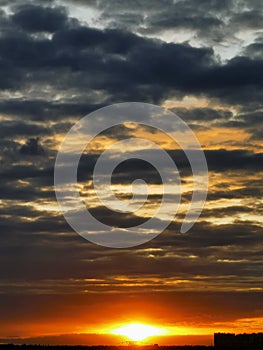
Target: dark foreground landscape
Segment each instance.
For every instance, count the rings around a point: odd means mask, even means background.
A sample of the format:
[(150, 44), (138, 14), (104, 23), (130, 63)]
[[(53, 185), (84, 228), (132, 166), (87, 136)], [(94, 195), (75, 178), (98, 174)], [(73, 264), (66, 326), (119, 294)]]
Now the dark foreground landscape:
[(58, 345), (28, 344), (20, 344), (4, 343), (0, 344), (0, 350), (3, 349), (27, 349), (31, 350), (35, 349), (60, 350), (66, 349), (67, 350), (213, 350), (211, 349), (220, 350), (263, 350), (263, 333), (253, 333), (249, 334), (245, 333), (241, 334), (225, 333), (214, 333), (214, 346), (196, 345), (181, 345), (165, 346), (156, 344), (146, 345), (138, 345), (135, 343), (128, 343), (125, 345), (114, 346), (104, 345), (96, 345), (91, 346), (85, 345)]
[(144, 346), (137, 345), (117, 346), (77, 346), (79, 345), (73, 346), (66, 346), (42, 345), (37, 344), (33, 345), (28, 345), (24, 344), (20, 345), (10, 344), (0, 344), (0, 349), (11, 349), (9, 350), (15, 349), (19, 350), (26, 349), (31, 350), (35, 349), (39, 350), (43, 349), (48, 350), (64, 350), (62, 349), (71, 350), (135, 350), (133, 349), (140, 350), (157, 350), (155, 349), (162, 350), (211, 350), (215, 348), (211, 346), (193, 346), (189, 345), (181, 346), (158, 346), (157, 344)]
[(62, 350), (114, 350), (168, 350), (212, 350), (216, 349), (225, 350), (254, 350), (263, 349), (263, 347), (259, 347), (255, 348), (254, 346), (248, 347), (242, 347), (244, 346), (236, 347), (230, 347), (220, 348), (212, 346), (195, 345), (173, 346), (158, 346), (157, 344), (144, 346), (137, 345), (117, 346), (87, 346), (79, 345), (71, 346), (73, 345), (68, 346), (56, 345), (43, 345), (37, 344), (31, 345), (21, 344), (23, 345), (7, 344), (0, 344), (0, 350), (4, 349), (15, 350), (20, 350), (24, 349), (29, 350)]

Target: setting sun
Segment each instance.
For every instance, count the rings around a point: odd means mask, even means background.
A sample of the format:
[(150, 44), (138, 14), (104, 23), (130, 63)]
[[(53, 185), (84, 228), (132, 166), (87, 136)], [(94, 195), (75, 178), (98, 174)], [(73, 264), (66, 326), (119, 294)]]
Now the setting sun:
[(134, 323), (132, 324), (126, 325), (112, 330), (111, 333), (112, 334), (125, 336), (126, 337), (133, 341), (141, 341), (151, 336), (163, 335), (167, 333), (164, 329), (152, 326), (142, 324), (138, 323)]

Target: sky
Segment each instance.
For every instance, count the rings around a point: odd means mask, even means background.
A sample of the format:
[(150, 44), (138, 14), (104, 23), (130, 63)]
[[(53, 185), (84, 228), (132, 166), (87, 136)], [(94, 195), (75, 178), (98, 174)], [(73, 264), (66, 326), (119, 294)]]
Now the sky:
[[(263, 84), (263, 2), (259, 0), (122, 0), (39, 0), (11, 1), (0, 0), (0, 210), (0, 339), (83, 333), (91, 334), (106, 333), (117, 325), (135, 322), (164, 326), (173, 335), (212, 335), (214, 331), (255, 332), (263, 330), (262, 221), (263, 204), (262, 200), (263, 150), (262, 136)], [(87, 207), (96, 218), (110, 225), (135, 225), (150, 218), (160, 200), (160, 178), (155, 169), (135, 159), (121, 163), (112, 176), (117, 195), (126, 201), (129, 197), (128, 183), (141, 177), (152, 186), (143, 210), (135, 215), (110, 211), (95, 198), (92, 189), (92, 172), (101, 152), (114, 143), (129, 137), (143, 137), (159, 144), (177, 162), (183, 187), (181, 206), (176, 217), (159, 236), (142, 245), (125, 249), (106, 248), (89, 242), (72, 230), (59, 210), (54, 191), (54, 166), (57, 153), (66, 134), (79, 119), (101, 107), (122, 102), (145, 102), (160, 106), (177, 114), (193, 129), (204, 151), (209, 169), (209, 186), (206, 204), (199, 219), (187, 233), (180, 234), (179, 229), (192, 193), (192, 175), (183, 151), (166, 136), (141, 125), (124, 125), (106, 131), (94, 139), (85, 150), (81, 158), (78, 174), (79, 191)], [(173, 210), (171, 202), (166, 212)]]

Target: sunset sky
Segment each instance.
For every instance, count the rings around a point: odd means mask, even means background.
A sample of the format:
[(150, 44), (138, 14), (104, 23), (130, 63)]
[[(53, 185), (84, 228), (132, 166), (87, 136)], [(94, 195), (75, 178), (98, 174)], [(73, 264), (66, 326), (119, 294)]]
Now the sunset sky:
[[(174, 336), (207, 336), (199, 341), (209, 344), (214, 331), (241, 332), (258, 332), (263, 330), (263, 215), (262, 186), (263, 166), (262, 118), (263, 102), (263, 2), (258, 0), (66, 0), (0, 0), (0, 271), (0, 339), (87, 333), (89, 343), (121, 342), (119, 338), (102, 338), (116, 328), (132, 323), (141, 323), (166, 329), (166, 334), (153, 341), (165, 344), (176, 343)], [(78, 175), (80, 193), (87, 207), (95, 217), (109, 225), (134, 225), (150, 218), (161, 200), (160, 178), (155, 170), (140, 161), (132, 160), (122, 163), (112, 176), (114, 190), (119, 197), (125, 200), (130, 196), (128, 184), (133, 180), (143, 177), (151, 190), (144, 207), (136, 215), (115, 213), (107, 209), (97, 200), (92, 188), (92, 171), (101, 152), (114, 143), (129, 137), (142, 137), (154, 142), (167, 151), (177, 164), (183, 186), (181, 204), (175, 219), (163, 233), (148, 243), (128, 249), (112, 249), (90, 243), (73, 231), (59, 210), (54, 191), (54, 166), (56, 155), (66, 134), (74, 123), (89, 113), (111, 104), (130, 101), (151, 103), (168, 109), (180, 116), (194, 131), (204, 150), (209, 170), (209, 189), (206, 203), (202, 214), (191, 230), (184, 234), (179, 231), (193, 190), (192, 175), (183, 151), (166, 135), (141, 125), (122, 125), (99, 135), (86, 148), (81, 159)], [(167, 207), (167, 213), (173, 210), (172, 201)], [(69, 342), (65, 335), (58, 342)], [(199, 342), (190, 337), (188, 342)]]

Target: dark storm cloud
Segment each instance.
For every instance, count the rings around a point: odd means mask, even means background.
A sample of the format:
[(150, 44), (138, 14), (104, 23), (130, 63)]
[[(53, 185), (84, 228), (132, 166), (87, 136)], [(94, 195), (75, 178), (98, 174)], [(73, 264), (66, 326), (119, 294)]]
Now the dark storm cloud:
[[(202, 265), (202, 273), (207, 274), (214, 273), (216, 268), (222, 269), (218, 275), (231, 273), (227, 268), (233, 268), (232, 273), (243, 276), (254, 275), (252, 264), (258, 268), (254, 270), (256, 276), (260, 273), (260, 266), (262, 262), (259, 251), (262, 243), (262, 230), (260, 226), (250, 222), (240, 222), (236, 221), (235, 224), (228, 224), (214, 225), (200, 220), (191, 232), (185, 235), (178, 234), (179, 230), (178, 224), (171, 224), (167, 230), (160, 236), (151, 242), (150, 246), (162, 247), (164, 256), (170, 258), (166, 252), (168, 247), (172, 250), (176, 250), (175, 255), (184, 256), (187, 261), (188, 258), (188, 267), (184, 270), (187, 271), (190, 265), (198, 264)], [(233, 265), (228, 263), (221, 264), (222, 262), (217, 260), (233, 260)], [(189, 255), (195, 255), (201, 260), (193, 260), (189, 259)], [(198, 274), (198, 267), (197, 268), (194, 273)], [(182, 265), (187, 265), (187, 262), (183, 262)], [(248, 260), (245, 264), (243, 260)], [(156, 254), (159, 255), (158, 251)]]
[[(219, 172), (236, 171), (240, 172), (245, 171), (263, 171), (263, 153), (255, 153), (243, 150), (227, 151), (229, 150), (220, 149), (222, 150), (208, 150), (204, 152), (207, 160), (209, 170)], [(133, 158), (129, 159), (129, 153), (127, 152), (127, 160), (119, 164), (113, 172), (112, 183), (117, 184), (123, 184), (130, 183), (137, 179), (143, 179), (150, 184), (160, 184), (161, 180), (160, 175), (156, 169), (150, 164), (142, 160)], [(99, 156), (97, 155), (82, 155), (78, 170), (78, 181), (86, 181), (92, 179), (92, 175), (95, 164)], [(189, 162), (184, 152), (179, 150), (174, 151), (168, 151), (168, 153), (175, 163), (182, 176), (191, 174)]]
[(55, 45), (76, 48), (90, 48), (95, 47), (101, 51), (110, 54), (110, 53), (121, 54), (126, 54), (133, 49), (131, 48), (137, 47), (141, 45), (145, 45), (145, 40), (140, 37), (128, 32), (108, 29), (109, 30), (104, 31), (93, 28), (78, 26), (77, 27), (67, 28), (63, 31), (63, 29), (54, 35), (54, 41)]
[[(220, 98), (229, 102), (240, 103), (246, 100), (256, 100), (262, 95), (254, 94), (254, 91), (262, 91), (263, 63), (262, 59), (251, 59), (247, 57), (237, 57), (224, 64), (218, 63), (213, 54), (213, 50), (206, 48), (195, 48), (185, 44), (171, 44), (140, 37), (134, 34), (117, 30), (101, 30), (89, 28), (75, 22), (57, 30), (51, 39), (41, 37), (33, 37), (22, 32), (13, 33), (7, 32), (0, 40), (0, 46), (3, 72), (11, 72), (10, 76), (5, 73), (4, 78), (1, 82), (3, 88), (24, 89), (29, 86), (38, 86), (52, 85), (54, 89), (75, 89), (78, 95), (86, 89), (92, 89), (108, 96), (107, 102), (129, 100), (149, 101), (158, 103), (170, 95), (177, 92), (184, 94), (190, 93), (205, 94)], [(44, 13), (48, 9), (42, 8)], [(13, 48), (12, 54), (9, 47)], [(51, 11), (57, 11), (53, 7)], [(41, 12), (40, 6), (37, 11)]]
[(151, 184), (160, 184), (162, 181), (159, 173), (151, 164), (140, 159), (132, 158), (128, 160), (121, 163), (115, 168), (112, 179), (112, 183), (131, 183), (137, 179), (143, 179), (146, 183)]
[[(11, 4), (9, 0), (0, 0), (0, 6), (8, 6), (8, 5), (12, 7), (21, 6), (21, 1), (19, 0), (13, 0)], [(48, 5), (52, 5), (54, 1), (55, 0), (27, 0), (26, 4), (35, 4)]]
[(229, 121), (232, 117), (232, 112), (229, 110), (224, 110), (220, 109), (220, 110), (209, 108), (193, 108), (189, 109), (183, 108), (175, 108), (171, 110), (186, 121), (197, 122), (209, 122), (213, 123), (219, 121), (217, 122)]
[(141, 28), (139, 31), (146, 34), (159, 33), (166, 30), (174, 30), (174, 37), (176, 38), (178, 34), (177, 31), (180, 30), (191, 30), (197, 33), (199, 37), (203, 37), (211, 39), (216, 42), (222, 40), (224, 36), (224, 31), (222, 30), (224, 26), (224, 22), (220, 19), (214, 14), (211, 15), (209, 14), (204, 15), (204, 12), (194, 14), (190, 12), (187, 8), (183, 11), (179, 9), (178, 4), (169, 11), (167, 8), (165, 10), (155, 14), (151, 16), (145, 21), (145, 25), (146, 29)]
[(229, 199), (240, 198), (249, 199), (247, 198), (253, 199), (254, 197), (254, 200), (262, 198), (263, 190), (262, 183), (263, 182), (254, 180), (255, 181), (252, 180), (248, 181), (244, 181), (243, 186), (242, 188), (233, 190), (230, 186), (224, 185), (224, 188), (220, 188), (213, 191), (212, 189), (208, 194), (207, 199), (208, 200)]
[(244, 124), (242, 125), (248, 128), (254, 128), (252, 127), (259, 128), (262, 124), (263, 112), (261, 111), (255, 111), (257, 112), (249, 113), (239, 114), (237, 119)]
[[(230, 93), (229, 100), (226, 96), (226, 98), (230, 103), (232, 99), (233, 102), (238, 101), (237, 93), (239, 92), (244, 93), (244, 89), (250, 87), (252, 90), (256, 88), (262, 89), (263, 61), (259, 59), (257, 60), (253, 60), (247, 57), (236, 57), (228, 61), (227, 65), (211, 67), (213, 68), (207, 71), (204, 76), (204, 82), (203, 89), (209, 89), (214, 90), (214, 93), (218, 96), (223, 95), (223, 88), (225, 93)], [(251, 98), (251, 95), (247, 95), (247, 99)], [(237, 91), (233, 94), (232, 90)], [(243, 93), (241, 97), (244, 97)]]
[(245, 130), (251, 134), (250, 141), (257, 140), (261, 140), (263, 136), (262, 128), (263, 114), (261, 109), (255, 109), (257, 110), (250, 112), (252, 111), (250, 111), (236, 115), (235, 118), (231, 118), (228, 120), (223, 120), (223, 122), (221, 122), (221, 125), (227, 127), (232, 128), (239, 128)]
[(255, 8), (251, 10), (245, 10), (244, 12), (236, 14), (232, 17), (232, 25), (236, 26), (238, 30), (244, 30), (244, 28), (255, 29), (262, 29), (263, 14), (262, 9), (262, 5), (261, 8)]
[(106, 207), (95, 207), (97, 208), (92, 208), (89, 210), (92, 215), (98, 220), (104, 224), (109, 226), (116, 227), (127, 228), (137, 226), (142, 224), (150, 218), (146, 217), (146, 218), (136, 216), (132, 214), (126, 213), (115, 212), (111, 210)]
[(261, 128), (262, 120), (262, 113), (261, 108), (257, 109), (256, 107), (254, 111), (252, 111), (252, 107), (251, 110), (249, 108), (248, 110), (244, 109), (244, 113), (241, 113), (237, 115), (233, 118), (227, 121), (223, 121), (220, 126), (231, 128), (239, 128), (240, 130), (244, 130), (247, 132), (251, 133), (251, 135), (250, 140), (257, 139), (261, 139), (262, 137), (262, 132)]
[[(11, 223), (9, 219), (4, 216), (10, 214), (9, 208), (3, 208), (1, 215), (2, 244), (15, 245), (20, 244), (24, 240), (30, 240), (30, 236), (35, 233), (39, 233), (39, 238), (32, 238), (32, 244), (35, 243), (36, 244), (41, 238), (41, 232), (47, 238), (53, 235), (59, 234), (61, 232), (65, 233), (72, 232), (70, 228), (67, 224), (62, 215), (48, 215), (48, 213), (44, 211), (40, 211), (35, 209), (29, 205), (27, 207), (22, 205), (18, 201), (18, 205), (13, 204), (13, 212), (12, 214), (14, 219)], [(8, 240), (12, 235), (12, 239), (9, 243)], [(31, 218), (31, 221), (27, 220), (27, 218)]]
[(242, 170), (250, 169), (256, 171), (262, 170), (263, 164), (263, 153), (253, 153), (242, 150), (230, 151), (223, 150), (213, 151), (207, 150), (205, 153), (207, 159), (209, 170), (222, 171), (229, 169), (244, 169)]
[[(178, 274), (179, 278), (191, 278), (196, 274), (202, 273), (208, 275), (220, 274), (241, 276), (245, 279), (244, 284), (248, 275), (253, 276), (259, 274), (260, 265), (252, 262), (259, 257), (254, 255), (255, 248), (262, 243), (261, 228), (251, 223), (236, 225), (223, 225), (219, 227), (215, 227), (204, 222), (195, 226), (195, 230), (188, 235), (176, 235), (179, 229), (179, 224), (174, 224), (161, 237), (143, 247), (160, 247), (165, 250), (155, 254), (159, 261), (149, 260), (147, 253), (141, 254), (134, 250), (119, 252), (107, 250), (107, 269), (105, 270), (104, 248), (93, 247), (87, 251), (87, 243), (83, 244), (82, 238), (73, 232), (61, 215), (54, 214), (36, 209), (31, 204), (35, 202), (41, 206), (41, 201), (50, 200), (54, 201), (54, 195), (50, 188), (42, 194), (40, 190), (45, 180), (53, 182), (53, 169), (38, 169), (32, 166), (14, 166), (4, 173), (2, 179), (8, 186), (2, 182), (2, 198), (14, 201), (10, 209), (9, 205), (1, 210), (1, 251), (1, 276), (17, 279), (21, 274), (29, 279), (38, 280), (50, 278), (80, 278), (109, 276), (109, 270), (113, 276), (121, 273), (120, 266), (125, 270), (125, 274), (135, 275), (140, 265), (140, 274), (155, 275), (165, 273), (167, 277)], [(118, 224), (138, 224), (138, 219), (131, 216), (117, 217), (102, 207), (97, 207), (92, 214), (101, 219), (106, 218), (110, 224), (116, 223), (116, 217)], [(226, 151), (220, 151), (210, 154), (215, 164), (215, 168), (220, 169), (232, 166)], [(226, 260), (225, 246), (235, 247), (231, 253), (238, 262), (229, 264), (215, 261), (214, 254), (217, 259)], [(250, 259), (250, 269), (243, 263), (238, 261), (244, 257), (243, 247), (251, 247), (245, 254), (246, 258)], [(24, 189), (16, 183), (19, 179), (30, 181)], [(254, 154), (235, 153), (235, 159), (252, 156)], [(195, 253), (199, 258), (193, 261), (189, 260), (187, 256)], [(205, 213), (203, 219), (217, 214), (216, 209), (214, 213), (210, 212)], [(21, 200), (28, 201), (28, 206), (21, 206)], [(86, 158), (86, 164), (90, 166), (92, 158)], [(166, 254), (170, 250), (174, 251), (172, 255)], [(225, 214), (219, 209), (220, 217)], [(236, 208), (232, 208), (232, 213), (236, 213)], [(10, 263), (12, 256), (17, 258)], [(125, 254), (125, 265), (123, 261), (123, 254)], [(83, 168), (84, 174), (89, 169)], [(139, 167), (137, 175), (141, 175)], [(128, 175), (131, 168), (127, 167)], [(121, 174), (126, 169), (120, 169)], [(177, 152), (176, 159), (180, 158)]]
[(198, 6), (195, 0), (172, 1), (168, 0), (164, 1), (153, 1), (149, 0), (137, 1), (135, 7), (128, 1), (122, 1), (114, 0), (107, 4), (103, 1), (97, 0), (97, 7), (101, 12), (100, 19), (106, 22), (106, 26), (114, 28), (119, 28), (150, 35), (159, 35), (167, 29), (173, 36), (172, 41), (180, 37), (179, 31), (183, 32), (188, 31), (192, 32), (191, 38), (193, 41), (201, 39), (203, 45), (210, 43), (211, 45), (224, 42), (227, 44), (229, 40), (236, 40), (235, 36), (238, 32), (248, 28), (257, 29), (261, 29), (263, 9), (261, 1), (248, 1), (238, 0), (234, 1), (230, 0), (204, 0), (198, 1)]
[[(71, 231), (61, 216), (47, 217), (32, 209), (27, 214), (24, 208), (19, 209), (14, 206), (14, 214), (21, 218), (12, 221), (3, 219), (1, 225), (3, 234), (1, 248), (1, 261), (0, 268), (2, 277), (11, 279), (18, 278), (22, 274), (31, 280), (40, 281), (44, 279), (67, 278), (86, 278), (91, 277), (108, 279), (112, 276), (123, 274), (130, 276), (138, 274), (142, 276), (161, 276), (165, 273), (166, 279), (175, 276), (179, 278), (192, 278), (197, 275), (210, 276), (212, 279), (214, 275), (225, 276), (224, 282), (227, 283), (227, 276), (233, 276), (240, 277), (239, 283), (245, 285), (250, 277), (260, 277), (262, 257), (259, 253), (262, 242), (261, 227), (249, 223), (215, 226), (204, 223), (196, 224), (195, 229), (189, 234), (178, 234), (178, 225), (173, 226), (156, 239), (139, 248), (130, 249), (122, 251), (108, 249), (105, 257), (105, 248), (96, 246), (90, 247), (90, 243), (83, 244), (83, 239)], [(22, 218), (28, 215), (39, 219), (29, 222)], [(156, 252), (148, 253), (146, 248), (155, 248), (159, 248)], [(149, 254), (154, 254), (155, 259), (149, 259)], [(16, 256), (15, 261), (10, 261), (10, 256)], [(191, 259), (192, 254), (197, 258)], [(107, 262), (107, 269), (104, 268)]]
[(240, 206), (235, 206), (224, 208), (217, 209), (215, 210), (211, 209), (203, 210), (202, 213), (201, 218), (202, 218), (206, 219), (210, 217), (215, 217), (215, 214), (217, 219), (220, 218), (227, 218), (233, 216), (241, 215), (244, 213), (249, 214), (258, 213), (256, 212), (260, 213), (260, 211), (259, 210), (252, 207), (239, 205)]
[[(263, 154), (250, 152), (243, 150), (238, 150), (230, 151), (222, 149), (220, 150), (206, 150), (204, 151), (208, 165), (209, 170), (223, 172), (229, 170), (244, 170), (248, 169), (252, 170), (257, 171), (262, 169)], [(179, 169), (187, 167), (188, 163), (186, 157), (182, 151), (168, 151), (169, 155), (170, 155), (177, 165)]]
[[(140, 159), (132, 158), (127, 154), (128, 160), (121, 162), (114, 170), (111, 179), (111, 184), (130, 184), (137, 179), (141, 179), (150, 185), (153, 184), (161, 184), (162, 182), (161, 177), (157, 169), (147, 162)], [(135, 223), (139, 224), (144, 221), (144, 219), (134, 216), (129, 217), (128, 215), (114, 212), (105, 208), (103, 211), (101, 207), (96, 207), (95, 209), (91, 209), (91, 213), (102, 222), (109, 225), (124, 227), (135, 226)], [(78, 181), (84, 182), (85, 181), (92, 180), (92, 176), (95, 164), (99, 156), (83, 155), (80, 161), (78, 171)], [(151, 205), (153, 200), (162, 200), (162, 195), (156, 197), (152, 196), (147, 197), (146, 205)], [(122, 199), (130, 198), (130, 194), (120, 195)], [(178, 182), (178, 176), (174, 174), (173, 180)], [(84, 188), (85, 191), (90, 190), (90, 186)], [(187, 167), (188, 163), (186, 159), (184, 166)], [(83, 197), (85, 200), (85, 193), (83, 193)]]
[(48, 128), (44, 126), (35, 124), (30, 124), (25, 122), (12, 120), (7, 120), (9, 121), (1, 121), (0, 138), (4, 138), (8, 135), (12, 135), (12, 137), (17, 136), (23, 135), (24, 136), (32, 136), (46, 134), (50, 134), (51, 130)]
[(39, 140), (38, 138), (29, 138), (26, 143), (22, 146), (20, 150), (20, 154), (24, 155), (37, 156), (42, 156), (46, 153), (45, 152), (44, 148), (40, 145)]
[[(109, 276), (109, 270), (113, 276), (120, 273), (120, 262), (126, 274), (135, 274), (140, 265), (140, 275), (146, 274), (150, 276), (154, 270), (154, 275), (165, 273), (167, 277), (177, 274), (182, 278), (190, 278), (202, 271), (202, 274), (213, 276), (218, 274), (242, 276), (245, 280), (250, 276), (257, 276), (260, 272), (260, 263), (256, 262), (258, 256), (254, 253), (262, 243), (261, 227), (250, 223), (214, 226), (205, 222), (196, 225), (193, 231), (186, 235), (178, 235), (179, 229), (178, 223), (170, 226), (160, 237), (143, 247), (156, 247), (164, 249), (156, 254), (157, 261), (153, 260), (149, 261), (147, 253), (143, 254), (139, 253), (135, 250), (111, 253), (107, 249), (107, 271), (103, 268), (105, 264), (103, 248), (94, 247), (89, 250), (87, 259), (87, 244), (80, 244), (82, 239), (69, 228), (62, 216), (56, 214), (52, 215), (44, 210), (37, 210), (32, 205), (22, 206), (17, 204), (20, 202), (13, 202), (11, 213), (9, 205), (1, 210), (1, 238), (3, 254), (0, 254), (2, 262), (0, 266), (9, 266), (1, 271), (1, 275), (10, 278), (17, 278), (22, 274), (30, 279), (40, 280), (44, 278), (69, 278), (74, 277), (85, 278), (89, 276)], [(42, 180), (48, 177), (52, 182), (53, 178), (52, 169), (40, 170), (31, 166), (16, 166), (5, 173), (3, 178), (9, 186), (3, 186), (2, 198), (12, 200), (23, 201), (23, 190), (20, 185), (17, 191), (14, 187), (12, 195), (12, 181), (19, 179), (25, 179), (36, 182), (35, 188), (28, 184), (24, 189), (27, 193), (24, 198), (29, 204), (35, 201), (41, 206), (41, 201), (54, 200), (54, 195), (50, 189), (42, 195), (39, 190), (43, 185)], [(117, 218), (118, 224), (138, 224), (137, 218), (131, 216), (117, 217), (102, 207), (97, 207), (92, 214), (101, 219), (106, 217), (109, 224), (114, 224)], [(215, 163), (214, 167), (218, 169), (234, 166), (230, 162), (231, 157), (225, 156), (226, 151), (210, 152), (210, 156)], [(204, 212), (203, 220), (215, 216), (223, 217), (228, 213), (219, 208), (217, 216), (217, 210)], [(230, 264), (216, 260), (224, 260), (229, 258), (226, 247), (232, 246), (231, 259), (237, 261)], [(239, 157), (249, 157), (250, 154), (238, 153), (235, 153), (237, 165)], [(239, 213), (252, 213), (251, 209), (240, 208)], [(198, 255), (198, 260), (189, 260), (188, 256), (193, 254)], [(238, 208), (232, 207), (229, 212), (233, 214), (238, 213)], [(243, 259), (250, 259), (249, 267), (241, 261)], [(10, 256), (16, 256), (14, 263), (10, 263)], [(125, 253), (125, 264), (121, 262)], [(244, 253), (244, 248), (250, 249)], [(217, 163), (214, 159), (218, 156)], [(172, 251), (173, 255), (167, 252)]]
[[(6, 115), (17, 117), (22, 117), (26, 120), (42, 121), (49, 120), (58, 120), (73, 117), (80, 117), (86, 114), (104, 106), (105, 105), (100, 104), (78, 101), (67, 102), (59, 101), (46, 101), (42, 99), (33, 100), (13, 99), (8, 99), (0, 101), (0, 112)], [(4, 122), (4, 127), (11, 127), (11, 124), (20, 123), (22, 124), (22, 122), (12, 122)], [(68, 131), (63, 127), (59, 129), (63, 132)], [(65, 124), (65, 126), (69, 128), (70, 124)], [(24, 128), (26, 128), (27, 126), (26, 122)], [(62, 123), (57, 124), (62, 126)]]
[[(262, 171), (263, 155), (260, 153), (255, 154), (251, 152), (243, 151), (237, 151), (215, 150), (213, 151), (205, 151), (209, 170), (219, 172), (236, 171), (240, 172), (245, 171)], [(1, 175), (2, 183), (7, 182), (21, 180), (28, 180), (33, 181), (34, 186), (53, 186), (53, 169), (54, 157), (52, 156), (47, 164), (43, 163), (26, 165), (20, 164), (16, 164), (3, 170)], [(150, 184), (159, 184), (161, 181), (158, 172), (148, 163), (135, 159), (131, 159), (120, 164), (114, 171), (112, 180), (114, 184), (123, 183), (130, 183), (136, 179), (143, 179)], [(84, 182), (92, 179), (93, 170), (99, 155), (83, 155), (80, 162), (78, 170), (78, 181)], [(190, 170), (188, 161), (183, 151), (170, 151), (168, 152), (181, 172), (181, 176), (188, 175)], [(32, 155), (36, 154), (34, 151)], [(16, 197), (14, 192), (14, 199)], [(44, 155), (41, 151), (41, 155)]]
[(62, 28), (66, 25), (67, 19), (66, 11), (62, 8), (58, 8), (52, 9), (52, 8), (33, 5), (22, 5), (16, 12), (12, 17), (13, 22), (18, 25), (23, 29), (30, 32), (54, 32)]
[[(97, 6), (102, 12), (102, 18), (108, 19), (111, 26), (118, 26), (126, 28), (131, 28), (139, 31), (145, 29), (149, 31), (159, 31), (164, 29), (179, 28), (177, 27), (199, 30), (199, 29), (203, 30), (205, 26), (214, 26), (219, 25), (222, 23), (218, 17), (226, 13), (233, 5), (232, 1), (204, 0), (198, 2), (198, 7), (193, 0), (183, 1), (173, 1), (169, 0), (163, 1), (137, 1), (135, 8), (129, 1), (120, 2), (116, 0), (111, 2), (110, 4), (106, 4), (102, 1), (97, 1)], [(108, 14), (111, 9), (111, 16)], [(140, 14), (147, 14), (141, 17)]]
[[(252, 278), (262, 276), (262, 228), (254, 222), (240, 222), (224, 225), (211, 225), (205, 220), (232, 215), (261, 213), (262, 207), (251, 208), (251, 199), (259, 198), (263, 185), (257, 181), (246, 182), (243, 189), (225, 191), (222, 187), (209, 194), (208, 200), (240, 198), (250, 200), (247, 206), (235, 206), (204, 211), (201, 220), (188, 235), (178, 235), (180, 218), (159, 237), (140, 248), (119, 252), (89, 244), (71, 230), (61, 215), (53, 214), (44, 207), (54, 204), (53, 177), (55, 152), (43, 142), (46, 153), (39, 161), (39, 143), (26, 144), (26, 152), (19, 153), (21, 144), (14, 140), (19, 137), (24, 140), (67, 132), (71, 125), (70, 118), (80, 117), (108, 103), (131, 100), (161, 103), (166, 98), (175, 94), (181, 97), (190, 93), (220, 98), (224, 102), (243, 105), (243, 108), (258, 107), (262, 102), (263, 62), (257, 42), (248, 46), (243, 55), (223, 63), (218, 60), (211, 48), (192, 47), (188, 44), (173, 44), (138, 36), (126, 30), (147, 23), (146, 31), (174, 28), (186, 28), (195, 30), (201, 35), (219, 40), (227, 34), (222, 25), (224, 16), (232, 9), (245, 6), (245, 2), (201, 0), (197, 6), (195, 1), (181, 1), (174, 5), (169, 1), (138, 1), (137, 6), (131, 1), (97, 2), (97, 8), (105, 7), (102, 18), (106, 18), (107, 7), (111, 7), (111, 19), (121, 18), (129, 23), (129, 27), (119, 22), (121, 28), (101, 30), (88, 27), (70, 19), (61, 7), (42, 7), (43, 2), (30, 2), (24, 7), (17, 1), (12, 15), (1, 14), (0, 23), (4, 29), (0, 39), (0, 86), (3, 94), (0, 104), (0, 112), (13, 120), (1, 122), (0, 134), (1, 156), (1, 194), (5, 207), (1, 209), (0, 231), (1, 235), (0, 273), (4, 278), (38, 280), (52, 278), (83, 278), (124, 274), (186, 278), (201, 275), (212, 279), (220, 274), (237, 280), (230, 282), (250, 287)], [(241, 150), (230, 151), (222, 150), (205, 151), (210, 171), (240, 177), (247, 171), (254, 174), (262, 170), (263, 155)], [(234, 119), (231, 111), (224, 109), (196, 108), (192, 110), (180, 109), (176, 110), (188, 121), (209, 124), (210, 122), (228, 125), (232, 122), (239, 127), (261, 133), (261, 115), (253, 110), (244, 112)], [(143, 176), (149, 183), (158, 183), (159, 179), (151, 167), (133, 161), (119, 167), (112, 176), (115, 183), (124, 183)], [(97, 155), (84, 155), (79, 168), (79, 181), (90, 180)], [(189, 165), (182, 151), (170, 151), (179, 169), (185, 170)], [(245, 27), (253, 26), (251, 18), (256, 1), (246, 5), (252, 9), (238, 17)], [(100, 218), (106, 217), (111, 225), (116, 219), (112, 213), (98, 206), (92, 213)], [(123, 224), (139, 223), (134, 216), (125, 215), (117, 220)], [(144, 248), (159, 248), (152, 259)], [(126, 130), (119, 129), (117, 136), (121, 139), (127, 135)], [(149, 13), (147, 19), (143, 14), (146, 9)], [(57, 122), (49, 126), (49, 120)], [(227, 284), (227, 278), (219, 281)], [(25, 154), (32, 155), (31, 161)], [(124, 6), (127, 12), (120, 11)], [(259, 24), (258, 16), (255, 26)], [(191, 255), (198, 257), (192, 260)]]
[(263, 54), (263, 38), (262, 36), (258, 36), (254, 42), (246, 47), (244, 51), (244, 55), (245, 54), (251, 57), (256, 58), (262, 58)]
[(53, 200), (55, 199), (55, 195), (52, 187), (49, 189), (45, 188), (45, 191), (40, 191), (39, 188), (34, 188), (30, 183), (26, 186), (21, 186), (21, 184), (13, 182), (6, 182), (0, 185), (0, 198), (3, 200), (9, 200), (27, 202), (31, 202), (40, 199), (48, 199)]
[(48, 178), (53, 179), (53, 167), (43, 169), (43, 168), (29, 164), (31, 165), (14, 165), (8, 169), (5, 170), (1, 175), (1, 179), (6, 181), (17, 180), (29, 179), (34, 178), (32, 179), (39, 178)]

